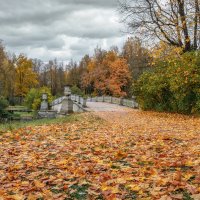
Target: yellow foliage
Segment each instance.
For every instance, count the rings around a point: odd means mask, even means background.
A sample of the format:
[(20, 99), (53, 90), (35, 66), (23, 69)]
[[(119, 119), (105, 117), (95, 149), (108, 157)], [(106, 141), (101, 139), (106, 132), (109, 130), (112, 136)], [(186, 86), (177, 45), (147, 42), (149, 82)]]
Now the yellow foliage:
[(28, 92), (30, 88), (32, 88), (38, 84), (37, 75), (33, 70), (33, 65), (32, 60), (27, 58), (23, 55), (20, 55), (17, 60), (16, 64), (15, 73), (15, 95), (18, 96), (22, 97), (26, 95)]
[(153, 59), (152, 60), (152, 65), (155, 65), (156, 62), (161, 60), (163, 60), (161, 61), (166, 60), (170, 61), (172, 57), (176, 56), (177, 57), (181, 57), (179, 56), (183, 53), (183, 49), (179, 47), (177, 47), (171, 46), (166, 43), (162, 42), (161, 42), (153, 49), (151, 54)]

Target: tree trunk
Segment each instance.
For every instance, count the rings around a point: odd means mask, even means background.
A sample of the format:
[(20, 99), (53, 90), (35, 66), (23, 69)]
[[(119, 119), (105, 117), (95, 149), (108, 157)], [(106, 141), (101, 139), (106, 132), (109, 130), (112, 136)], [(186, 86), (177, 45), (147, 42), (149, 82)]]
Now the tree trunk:
[(185, 48), (183, 49), (186, 51), (190, 51), (191, 49), (191, 42), (190, 37), (188, 31), (187, 23), (187, 19), (185, 13), (185, 1), (183, 0), (177, 0), (179, 8), (179, 9), (178, 13), (179, 12), (182, 24), (182, 28), (184, 35)]

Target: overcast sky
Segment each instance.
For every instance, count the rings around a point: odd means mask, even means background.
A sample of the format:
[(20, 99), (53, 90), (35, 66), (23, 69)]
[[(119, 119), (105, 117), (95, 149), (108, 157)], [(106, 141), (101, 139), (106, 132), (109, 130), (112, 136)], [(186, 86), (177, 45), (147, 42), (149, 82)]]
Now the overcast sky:
[(122, 46), (127, 36), (122, 33), (123, 25), (119, 23), (120, 19), (119, 13), (117, 11), (117, 0), (0, 0), (0, 39), (2, 39), (8, 51), (17, 53), (23, 53), (32, 58), (38, 58), (44, 61), (47, 61), (56, 57), (61, 61), (68, 61), (71, 59), (78, 61), (86, 54), (92, 55), (93, 50), (97, 45), (105, 49), (109, 49), (110, 46), (115, 45)]

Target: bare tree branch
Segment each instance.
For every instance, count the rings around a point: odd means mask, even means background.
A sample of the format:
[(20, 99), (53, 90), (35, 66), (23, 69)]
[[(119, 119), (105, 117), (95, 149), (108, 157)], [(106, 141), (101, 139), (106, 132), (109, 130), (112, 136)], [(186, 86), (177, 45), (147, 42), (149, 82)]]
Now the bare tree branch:
[(129, 27), (129, 31), (135, 35), (140, 37), (144, 36), (148, 38), (147, 35), (152, 36), (152, 35), (159, 40), (164, 41), (174, 46), (182, 47), (185, 51), (189, 51), (198, 49), (200, 44), (200, 15), (199, 0), (165, 0), (164, 2), (161, 0), (120, 0), (120, 11), (123, 17), (122, 22), (126, 23)]

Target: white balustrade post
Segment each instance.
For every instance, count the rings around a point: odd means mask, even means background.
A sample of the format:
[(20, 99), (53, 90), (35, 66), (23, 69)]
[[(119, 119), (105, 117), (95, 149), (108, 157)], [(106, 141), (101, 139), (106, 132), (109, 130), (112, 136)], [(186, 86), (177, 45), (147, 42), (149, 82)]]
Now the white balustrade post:
[(123, 97), (121, 97), (120, 100), (120, 105), (123, 105)]
[(87, 102), (87, 98), (83, 98), (83, 106), (84, 108), (87, 107), (86, 102)]
[(78, 98), (78, 104), (82, 103), (80, 101), (81, 97), (79, 95)]

